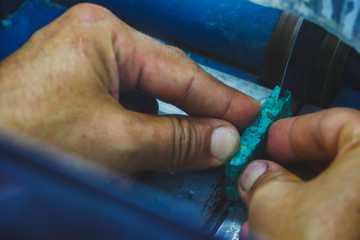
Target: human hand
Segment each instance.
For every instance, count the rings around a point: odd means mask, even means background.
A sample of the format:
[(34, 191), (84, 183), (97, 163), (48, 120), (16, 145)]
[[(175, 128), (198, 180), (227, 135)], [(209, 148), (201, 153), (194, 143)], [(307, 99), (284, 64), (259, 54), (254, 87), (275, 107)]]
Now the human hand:
[[(33, 35), (31, 39), (19, 50), (0, 63), (0, 127), (47, 144), (53, 145), (127, 174), (145, 170), (173, 171), (208, 168), (220, 165), (235, 152), (240, 139), (236, 128), (243, 129), (257, 113), (260, 107), (257, 101), (223, 84), (205, 72), (181, 51), (173, 47), (167, 46), (131, 28), (107, 10), (98, 6), (87, 4), (81, 4), (72, 8), (59, 18)], [(174, 104), (195, 117), (147, 115), (127, 110), (118, 102), (119, 94), (132, 88), (136, 88), (162, 100)]]
[(282, 164), (300, 162), (311, 163), (321, 163), (328, 166), (315, 177), (310, 180), (305, 181), (274, 162), (263, 160), (258, 160), (251, 163), (246, 169), (239, 180), (239, 193), (241, 198), (249, 208), (249, 220), (242, 227), (240, 234), (245, 239), (249, 237), (249, 231), (255, 239), (328, 239), (360, 239), (360, 111), (348, 109), (331, 109), (317, 113), (281, 120), (274, 124), (269, 132), (267, 150), (271, 158)]

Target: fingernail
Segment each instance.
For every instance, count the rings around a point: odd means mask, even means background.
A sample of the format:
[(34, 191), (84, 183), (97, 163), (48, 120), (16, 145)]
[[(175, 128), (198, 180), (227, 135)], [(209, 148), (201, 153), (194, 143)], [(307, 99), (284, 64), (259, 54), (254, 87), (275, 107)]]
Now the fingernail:
[(210, 149), (213, 156), (217, 158), (220, 162), (224, 162), (236, 152), (239, 146), (240, 138), (238, 131), (236, 129), (229, 127), (222, 127), (215, 129), (212, 135), (211, 141), (211, 145)]
[(240, 186), (243, 191), (249, 191), (258, 178), (266, 172), (268, 168), (268, 164), (262, 161), (254, 161), (248, 165), (240, 178)]

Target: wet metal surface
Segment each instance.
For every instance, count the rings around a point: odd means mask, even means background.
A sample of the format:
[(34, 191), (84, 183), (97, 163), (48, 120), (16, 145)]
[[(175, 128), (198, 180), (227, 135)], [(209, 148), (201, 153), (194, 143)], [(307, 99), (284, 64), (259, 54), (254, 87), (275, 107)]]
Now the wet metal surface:
[(243, 222), (247, 219), (247, 210), (243, 203), (238, 202), (232, 207), (230, 207), (230, 210), (227, 216), (222, 223), (217, 229), (216, 233), (215, 234), (215, 238), (220, 239), (224, 239), (235, 240), (239, 238), (239, 231)]

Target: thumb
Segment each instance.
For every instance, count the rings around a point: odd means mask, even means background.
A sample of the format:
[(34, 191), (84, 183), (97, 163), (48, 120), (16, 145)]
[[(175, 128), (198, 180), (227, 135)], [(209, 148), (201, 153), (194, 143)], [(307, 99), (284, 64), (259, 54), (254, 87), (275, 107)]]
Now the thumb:
[[(147, 115), (128, 111), (127, 113), (131, 116), (131, 124), (127, 124), (127, 128), (117, 128), (121, 131), (127, 131), (126, 136), (138, 136), (127, 138), (128, 144), (130, 140), (134, 152), (118, 152), (117, 154), (126, 165), (129, 173), (147, 170), (148, 171), (180, 171), (187, 170), (204, 169), (221, 165), (230, 157), (235, 153), (239, 146), (240, 138), (238, 131), (233, 125), (223, 120), (207, 118), (201, 118), (182, 116), (163, 116)], [(118, 135), (124, 137), (123, 133)]]
[(168, 171), (178, 171), (199, 169), (203, 169), (211, 167), (215, 167), (221, 165), (237, 151), (240, 141), (240, 137), (236, 128), (226, 121), (215, 119), (178, 116), (155, 116), (147, 123), (152, 126), (152, 135), (156, 136), (156, 141), (150, 138), (148, 143), (143, 143), (145, 148), (152, 152), (156, 152), (156, 157), (150, 160), (147, 165), (147, 170)]
[(296, 208), (301, 200), (302, 191), (304, 183), (301, 179), (284, 168), (275, 162), (263, 160), (256, 160), (249, 164), (239, 179), (238, 185), (238, 189), (240, 197), (247, 206), (249, 210), (247, 231), (242, 231), (242, 235), (249, 235), (244, 239), (266, 239), (270, 236), (274, 237), (273, 239), (281, 239), (276, 233), (286, 233), (290, 230), (285, 228), (288, 226), (289, 217), (291, 210)]
[[(279, 197), (287, 192), (289, 188), (293, 187), (294, 185), (298, 185), (304, 182), (299, 177), (293, 174), (278, 164), (274, 162), (265, 160), (257, 160), (253, 161), (249, 164), (241, 175), (238, 182), (238, 189), (240, 197), (248, 207), (250, 202), (253, 202), (254, 198), (261, 192), (261, 196), (260, 201), (267, 201), (274, 196)], [(258, 202), (256, 203), (263, 204)]]

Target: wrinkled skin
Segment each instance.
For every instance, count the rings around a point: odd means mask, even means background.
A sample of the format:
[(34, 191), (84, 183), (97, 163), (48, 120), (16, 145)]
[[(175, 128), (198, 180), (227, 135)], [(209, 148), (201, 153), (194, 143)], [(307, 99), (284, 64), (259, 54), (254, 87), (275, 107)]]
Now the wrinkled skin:
[[(248, 238), (250, 233), (255, 239), (325, 239), (329, 240), (336, 239), (360, 239), (360, 111), (348, 109), (331, 109), (316, 113), (282, 120), (273, 125), (270, 132), (267, 146), (269, 155), (277, 162), (262, 160), (255, 161), (252, 165), (265, 164), (267, 170), (256, 179), (252, 175), (260, 168), (248, 167), (239, 182), (239, 189), (240, 195), (249, 208), (249, 220), (239, 234)], [(279, 165), (301, 162), (311, 165), (311, 163), (329, 165), (321, 170), (318, 175), (306, 181)]]
[[(221, 83), (206, 73), (180, 50), (160, 43), (132, 29), (105, 9), (94, 5), (82, 4), (74, 7), (49, 25), (36, 33), (23, 47), (0, 64), (0, 127), (2, 132), (10, 133), (73, 153), (100, 164), (110, 169), (127, 174), (145, 170), (172, 171), (203, 169), (220, 165), (235, 151), (239, 141), (238, 130), (243, 130), (256, 115), (260, 106), (258, 102)], [(249, 167), (239, 181), (239, 195), (249, 207), (249, 221), (243, 226), (241, 235), (245, 237), (253, 236), (262, 239), (360, 239), (360, 166), (359, 155), (360, 113), (354, 110), (344, 109), (334, 109), (318, 113), (279, 121), (271, 129), (268, 140), (268, 151), (274, 162), (263, 160), (255, 161), (265, 167), (265, 173), (253, 177), (256, 168)], [(125, 109), (118, 101), (119, 95), (134, 88), (178, 106), (194, 117), (166, 116), (147, 115)], [(279, 165), (294, 162), (319, 162), (329, 166), (313, 179), (305, 181)], [(223, 144), (215, 145), (213, 135), (219, 136), (218, 128), (227, 128)]]
[[(234, 153), (239, 141), (238, 129), (243, 129), (256, 115), (261, 105), (257, 101), (222, 83), (205, 72), (183, 52), (175, 47), (167, 46), (133, 29), (120, 20), (109, 11), (101, 7), (89, 4), (80, 4), (68, 10), (65, 14), (34, 34), (24, 46), (1, 63), (0, 68), (0, 125), (3, 129), (79, 155), (122, 173), (127, 174), (145, 170), (170, 171), (201, 169), (218, 166)], [(134, 87), (162, 100), (176, 105), (195, 117), (164, 116), (148, 115), (127, 110), (117, 101), (120, 94)], [(232, 144), (219, 144), (212, 149), (213, 141), (212, 134), (220, 127), (226, 127), (231, 133), (224, 137)]]

